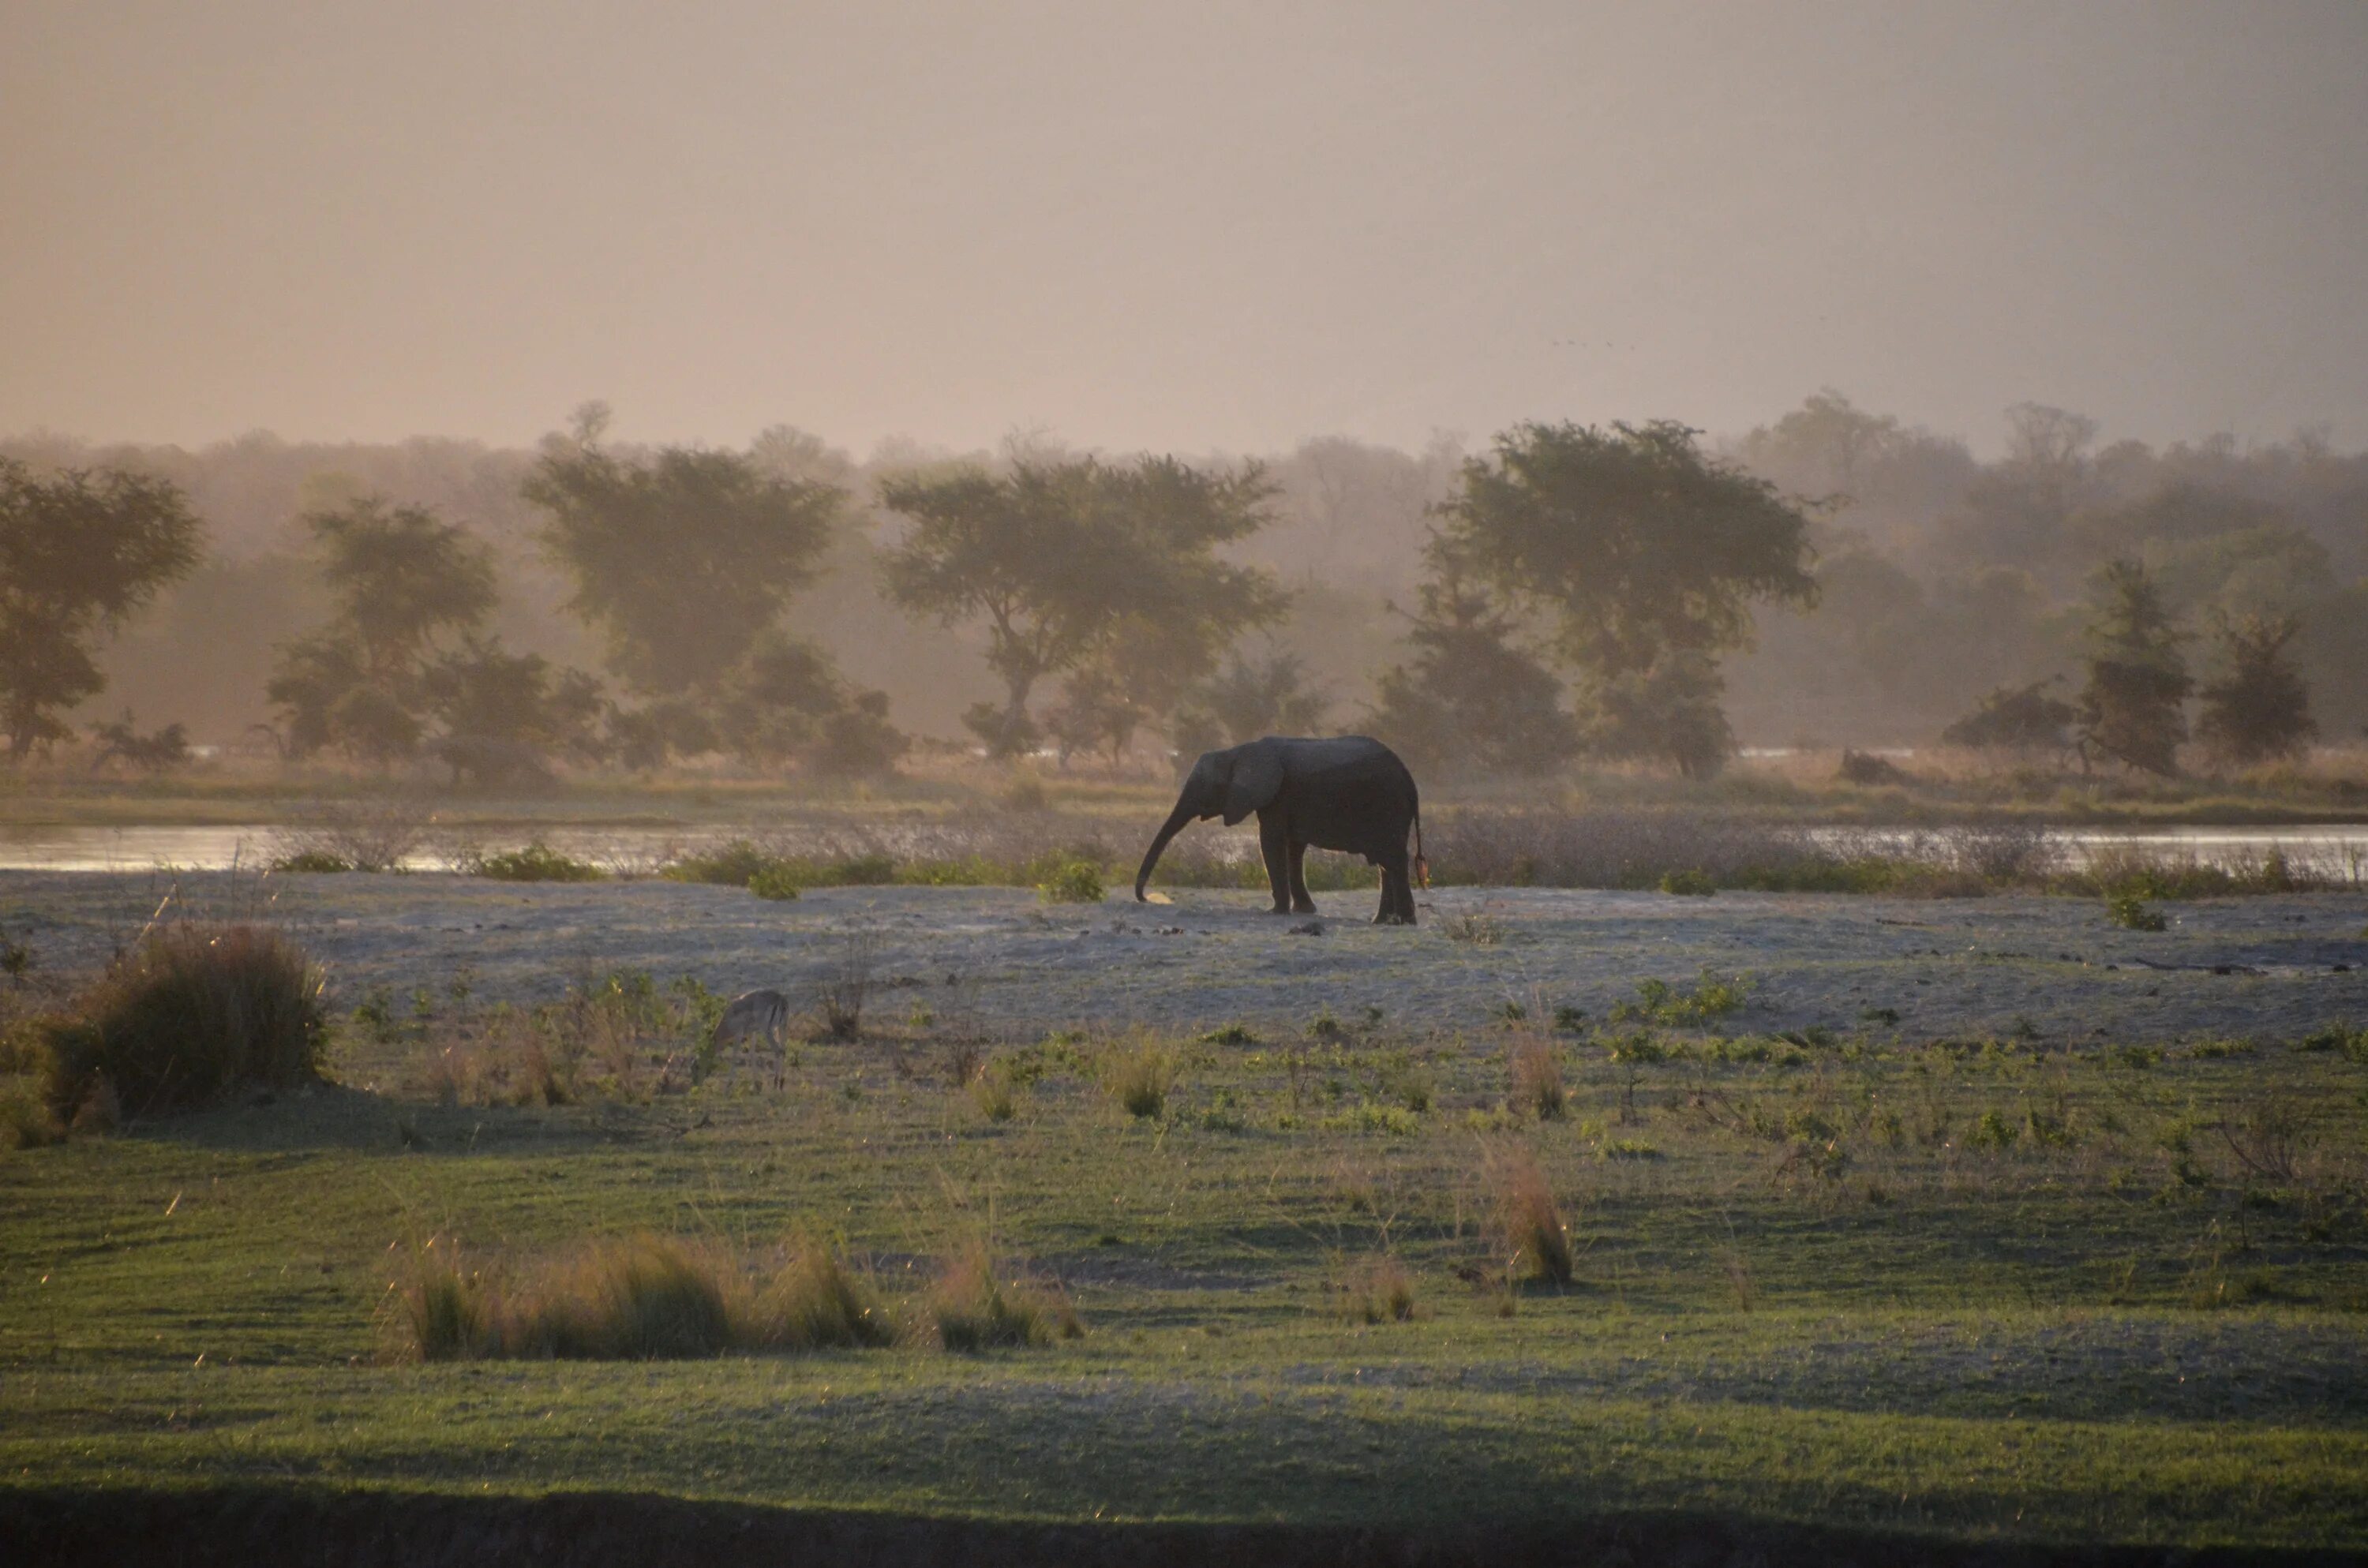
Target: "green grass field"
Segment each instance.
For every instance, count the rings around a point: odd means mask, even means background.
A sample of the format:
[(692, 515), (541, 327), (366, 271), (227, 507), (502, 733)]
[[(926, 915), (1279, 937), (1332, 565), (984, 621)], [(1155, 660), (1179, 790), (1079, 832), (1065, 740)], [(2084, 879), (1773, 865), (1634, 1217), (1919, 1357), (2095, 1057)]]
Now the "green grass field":
[[(1484, 1526), (1575, 1541), (1610, 1517), (1712, 1520), (1748, 1540), (1802, 1526), (1895, 1543), (2368, 1549), (2368, 1039), (1905, 1042), (1885, 1029), (1754, 1037), (1680, 1008), (1590, 1031), (1494, 1025), (1410, 1036), (1353, 1018), (1309, 1032), (1261, 1029), (976, 1041), (899, 1004), (854, 1041), (804, 1040), (692, 1070), (664, 1019), (580, 1064), (570, 1104), (521, 1107), (501, 1063), (439, 1072), (446, 1048), (492, 1051), (485, 1016), (438, 998), (417, 1016), (342, 1028), (332, 1086), (0, 1155), (0, 1484), (16, 1506), (113, 1494), (609, 1494), (981, 1522), (1272, 1522), (1451, 1538)], [(952, 1356), (916, 1335), (893, 1348), (688, 1362), (416, 1362), (398, 1290), (428, 1240), (499, 1271), (643, 1230), (763, 1253), (797, 1230), (835, 1236), (907, 1312), (943, 1255), (985, 1237), (1011, 1274), (1062, 1285), (1089, 1332), (1043, 1348)], [(1526, 1154), (1546, 1176), (1576, 1257), (1570, 1286), (1528, 1282), (1497, 1221), (1499, 1171)], [(1156, 1115), (1130, 1116), (1109, 1088), (1112, 1053), (1167, 1052), (1174, 1082)], [(1384, 1255), (1412, 1278), (1413, 1318), (1367, 1323), (1346, 1287)], [(1541, 1120), (1508, 1065), (1522, 1041), (1564, 1080), (1563, 1114)], [(978, 1065), (1014, 1087), (1007, 1121), (961, 1080)]]

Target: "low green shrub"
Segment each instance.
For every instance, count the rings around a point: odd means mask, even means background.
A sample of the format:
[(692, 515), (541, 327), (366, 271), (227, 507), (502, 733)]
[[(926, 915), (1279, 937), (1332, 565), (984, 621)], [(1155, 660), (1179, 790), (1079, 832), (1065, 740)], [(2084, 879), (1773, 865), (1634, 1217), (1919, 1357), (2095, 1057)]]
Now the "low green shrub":
[(987, 1120), (997, 1123), (1009, 1121), (1016, 1116), (1023, 1086), (1009, 1071), (997, 1064), (989, 1064), (969, 1081), (968, 1091), (974, 1105)]
[(763, 850), (748, 839), (734, 839), (700, 854), (680, 857), (665, 867), (659, 874), (671, 881), (732, 887), (750, 887), (757, 876), (780, 872), (790, 863)]
[(326, 1028), (323, 978), (301, 947), (273, 929), (260, 926), (182, 924), (154, 930), (107, 971), (65, 1017), (48, 1025), (47, 1101), (60, 1119), (72, 1119), (103, 1089), (131, 1114), (200, 1104), (241, 1085), (292, 1085), (317, 1078)]
[(2106, 901), (2107, 917), (2112, 924), (2128, 929), (2145, 932), (2160, 932), (2167, 929), (2168, 919), (2159, 912), (2147, 907), (2139, 892), (2133, 891), (2123, 891), (2109, 894)]
[(1615, 1006), (1610, 1016), (1611, 1023), (1641, 1021), (1674, 1028), (1697, 1025), (1740, 1011), (1748, 998), (1749, 981), (1742, 975), (1722, 981), (1705, 968), (1695, 986), (1687, 990), (1656, 978), (1637, 983), (1638, 1000)]
[(1058, 866), (1048, 878), (1036, 885), (1039, 897), (1045, 903), (1098, 904), (1105, 901), (1106, 890), (1099, 866), (1084, 859), (1069, 859)]
[(19, 1077), (0, 1085), (0, 1152), (41, 1147), (63, 1141), (66, 1126), (49, 1105), (36, 1080)]
[(1679, 869), (1666, 872), (1659, 880), (1658, 890), (1665, 894), (1679, 896), (1712, 896), (1717, 890), (1717, 883), (1708, 872), (1698, 869)]
[(585, 882), (604, 880), (606, 873), (592, 864), (571, 858), (537, 839), (518, 849), (480, 857), (468, 867), (472, 875), (492, 880), (513, 882)]
[(800, 896), (800, 886), (793, 871), (786, 866), (773, 865), (760, 869), (750, 876), (746, 885), (750, 892), (760, 899), (777, 902), (796, 901)]
[(271, 862), (269, 869), (274, 872), (302, 874), (334, 874), (352, 872), (357, 869), (351, 860), (326, 849), (308, 848), (287, 855)]

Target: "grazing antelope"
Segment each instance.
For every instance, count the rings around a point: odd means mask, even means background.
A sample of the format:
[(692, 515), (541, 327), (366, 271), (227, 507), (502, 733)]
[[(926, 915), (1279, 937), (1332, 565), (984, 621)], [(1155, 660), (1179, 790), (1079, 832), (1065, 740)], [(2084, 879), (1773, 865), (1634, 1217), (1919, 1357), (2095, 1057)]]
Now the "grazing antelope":
[(778, 1051), (784, 1046), (790, 1009), (787, 997), (776, 989), (759, 989), (747, 992), (734, 999), (723, 1012), (712, 1036), (718, 1048), (757, 1040)]

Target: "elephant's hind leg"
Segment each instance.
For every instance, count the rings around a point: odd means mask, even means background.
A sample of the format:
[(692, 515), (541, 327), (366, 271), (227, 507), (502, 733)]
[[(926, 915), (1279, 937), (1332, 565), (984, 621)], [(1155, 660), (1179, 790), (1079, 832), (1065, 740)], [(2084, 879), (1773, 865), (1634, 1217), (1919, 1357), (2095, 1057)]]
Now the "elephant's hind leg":
[(1381, 905), (1373, 922), (1378, 925), (1416, 925), (1416, 917), (1407, 862), (1401, 857), (1383, 864)]
[(1288, 882), (1293, 914), (1315, 915), (1316, 910), (1304, 877), (1304, 858), (1307, 846), (1304, 842), (1294, 838), (1288, 843)]

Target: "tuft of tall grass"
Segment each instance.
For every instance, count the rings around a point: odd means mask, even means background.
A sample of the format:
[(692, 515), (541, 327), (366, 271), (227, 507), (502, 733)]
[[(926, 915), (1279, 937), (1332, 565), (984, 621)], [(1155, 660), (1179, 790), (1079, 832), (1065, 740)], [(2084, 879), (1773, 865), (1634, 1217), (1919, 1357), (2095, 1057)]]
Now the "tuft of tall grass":
[(783, 1265), (760, 1285), (746, 1262), (724, 1249), (646, 1233), (593, 1246), (552, 1263), (518, 1288), (469, 1266), (452, 1244), (433, 1240), (417, 1254), (397, 1293), (412, 1351), (422, 1360), (495, 1358), (663, 1359), (708, 1358), (735, 1352), (780, 1352), (886, 1345), (895, 1337), (892, 1319), (870, 1285), (835, 1250), (807, 1237), (791, 1241)]
[(1371, 1324), (1413, 1320), (1416, 1310), (1416, 1290), (1413, 1277), (1397, 1258), (1382, 1253), (1360, 1259), (1347, 1269), (1340, 1283), (1342, 1315), (1350, 1323)]
[(812, 1237), (799, 1237), (791, 1242), (788, 1261), (756, 1300), (760, 1348), (781, 1350), (875, 1347), (894, 1342), (896, 1327), (873, 1287), (837, 1250)]
[(1533, 1113), (1542, 1120), (1559, 1120), (1566, 1112), (1567, 1097), (1558, 1061), (1549, 1040), (1526, 1033), (1515, 1040), (1508, 1053), (1512, 1103), (1517, 1107)]
[(1575, 1262), (1568, 1232), (1545, 1176), (1532, 1156), (1522, 1150), (1497, 1155), (1492, 1174), (1496, 1225), (1506, 1253), (1508, 1275), (1563, 1286), (1574, 1280)]
[(1045, 1294), (1025, 1284), (997, 1280), (986, 1244), (974, 1241), (958, 1247), (947, 1257), (927, 1300), (926, 1310), (942, 1347), (954, 1353), (972, 1354), (1000, 1347), (1025, 1347), (1050, 1344), (1055, 1336), (1072, 1338), (1083, 1335), (1083, 1323), (1063, 1297)]
[(1156, 1118), (1163, 1113), (1174, 1079), (1174, 1058), (1156, 1041), (1145, 1038), (1130, 1046), (1113, 1046), (1107, 1058), (1104, 1073), (1106, 1086), (1129, 1115), (1139, 1119)]
[(77, 1000), (71, 1015), (48, 1025), (47, 1099), (61, 1119), (76, 1115), (103, 1088), (131, 1115), (204, 1103), (242, 1084), (290, 1086), (316, 1079), (327, 1027), (321, 974), (299, 945), (266, 926), (188, 924), (154, 929)]
[(1017, 1113), (1022, 1087), (1010, 1072), (996, 1064), (989, 1064), (972, 1076), (968, 1085), (968, 1091), (974, 1106), (989, 1121), (998, 1123), (1011, 1120)]

